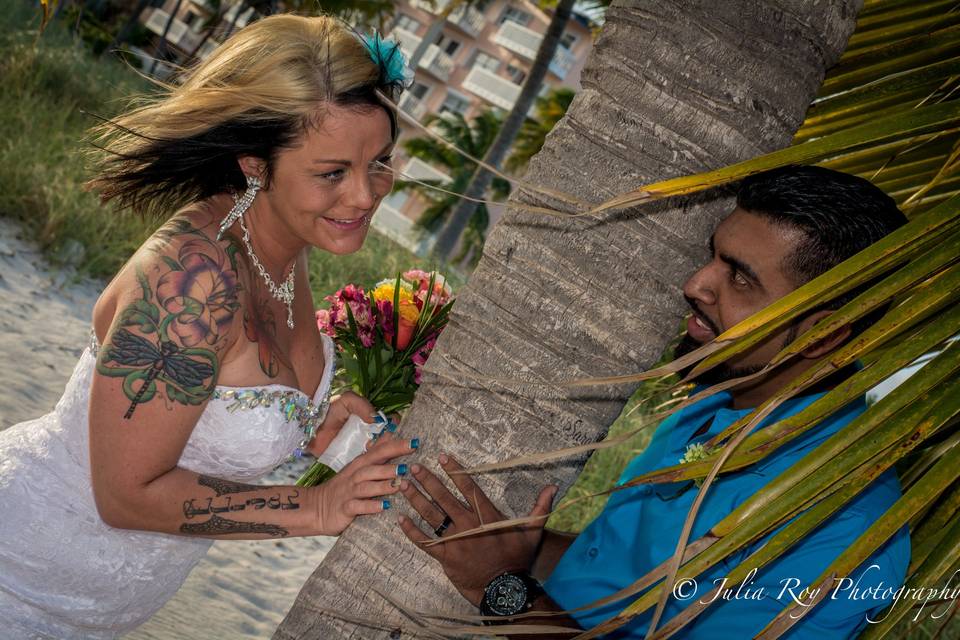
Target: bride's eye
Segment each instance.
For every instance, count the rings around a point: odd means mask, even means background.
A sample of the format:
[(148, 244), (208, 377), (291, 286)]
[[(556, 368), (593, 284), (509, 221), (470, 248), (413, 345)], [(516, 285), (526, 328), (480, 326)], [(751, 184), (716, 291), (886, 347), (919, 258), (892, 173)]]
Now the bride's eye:
[(317, 176), (329, 182), (339, 182), (343, 178), (345, 174), (345, 170), (341, 169), (338, 169), (333, 171), (324, 173), (317, 174)]

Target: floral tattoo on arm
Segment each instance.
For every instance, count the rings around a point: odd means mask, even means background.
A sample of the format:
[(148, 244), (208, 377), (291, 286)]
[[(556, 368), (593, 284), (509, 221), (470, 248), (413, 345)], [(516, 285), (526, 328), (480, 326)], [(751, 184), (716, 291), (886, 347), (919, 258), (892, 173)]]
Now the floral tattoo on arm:
[(123, 418), (130, 420), (137, 406), (155, 398), (161, 386), (167, 399), (185, 405), (199, 405), (213, 393), (219, 368), (219, 360), (215, 351), (228, 331), (234, 315), (239, 308), (237, 270), (233, 251), (224, 249), (199, 232), (191, 230), (182, 233), (195, 236), (181, 245), (176, 259), (166, 255), (160, 256), (166, 270), (158, 280), (154, 290), (144, 273), (138, 269), (137, 276), (142, 296), (122, 310), (117, 321), (119, 325), (97, 362), (97, 370), (101, 375), (123, 378), (123, 391), (131, 403)]

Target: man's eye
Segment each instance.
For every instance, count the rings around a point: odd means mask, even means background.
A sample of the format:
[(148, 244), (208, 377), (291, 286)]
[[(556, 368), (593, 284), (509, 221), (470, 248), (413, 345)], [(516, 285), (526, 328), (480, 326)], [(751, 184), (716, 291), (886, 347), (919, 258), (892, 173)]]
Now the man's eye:
[(743, 275), (737, 270), (733, 269), (731, 272), (731, 279), (735, 285), (741, 287), (745, 287), (749, 285), (749, 283)]

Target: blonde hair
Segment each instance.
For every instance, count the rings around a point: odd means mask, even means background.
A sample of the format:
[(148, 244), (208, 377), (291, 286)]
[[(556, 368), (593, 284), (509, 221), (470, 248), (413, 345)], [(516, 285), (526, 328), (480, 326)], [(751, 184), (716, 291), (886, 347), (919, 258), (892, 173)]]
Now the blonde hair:
[(98, 142), (98, 173), (87, 186), (100, 192), (102, 201), (116, 200), (120, 207), (143, 213), (166, 215), (189, 202), (227, 191), (246, 189), (246, 182), (236, 160), (239, 155), (251, 155), (266, 160), (268, 184), (270, 168), (278, 150), (292, 146), (306, 128), (321, 123), (326, 105), (386, 109), (396, 139), (396, 115), (377, 95), (393, 95), (394, 85), (384, 82), (384, 71), (350, 27), (336, 18), (277, 15), (262, 19), (236, 33), (196, 67), (186, 72), (179, 86), (166, 86), (160, 96), (93, 130)]

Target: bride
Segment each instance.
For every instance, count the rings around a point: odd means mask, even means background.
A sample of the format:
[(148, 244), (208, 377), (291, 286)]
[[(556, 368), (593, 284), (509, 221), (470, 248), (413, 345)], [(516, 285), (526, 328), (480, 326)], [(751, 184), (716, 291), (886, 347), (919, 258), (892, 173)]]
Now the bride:
[(397, 133), (395, 115), (379, 96), (403, 88), (403, 62), (396, 45), (359, 36), (334, 18), (273, 16), (239, 31), (162, 99), (132, 111), (99, 130), (106, 155), (92, 184), (103, 196), (137, 212), (160, 216), (178, 210), (134, 255), (109, 284), (94, 307), (92, 336), (52, 414), (0, 431), (0, 621), (6, 638), (112, 638), (141, 624), (171, 597), (214, 540), (339, 534), (356, 516), (384, 511), (406, 465), (387, 464), (420, 444), (386, 434), (327, 483), (313, 488), (249, 484), (302, 450), (323, 452), (351, 413), (371, 423), (374, 407), (355, 393), (329, 398), (335, 356), (333, 342), (316, 330), (308, 277), (307, 250), (311, 245), (338, 255), (354, 252), (362, 246), (372, 214), (393, 185), (390, 156)]

